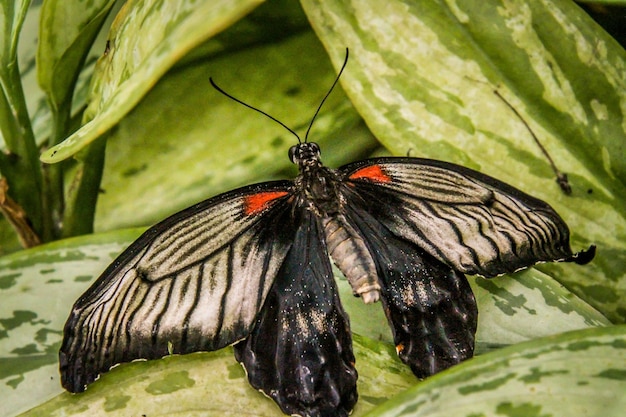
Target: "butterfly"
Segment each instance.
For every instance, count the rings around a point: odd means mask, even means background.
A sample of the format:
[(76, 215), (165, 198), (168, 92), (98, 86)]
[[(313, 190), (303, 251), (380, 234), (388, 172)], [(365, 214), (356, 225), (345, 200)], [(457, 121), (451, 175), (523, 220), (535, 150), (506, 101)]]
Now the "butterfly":
[[(75, 303), (64, 329), (64, 336), (59, 355), (62, 384), (70, 392), (80, 392), (116, 364), (141, 359), (155, 359), (171, 354), (211, 351), (233, 344), (236, 358), (245, 368), (250, 384), (274, 399), (284, 413), (305, 416), (347, 416), (357, 401), (355, 358), (352, 351), (349, 319), (340, 302), (330, 262), (331, 258), (348, 280), (355, 295), (367, 303), (381, 302), (391, 328), (399, 357), (422, 379), (473, 356), (478, 307), (464, 274), (493, 277), (545, 261), (587, 263), (594, 257), (595, 247), (574, 254), (570, 248), (568, 226), (548, 204), (494, 178), (449, 162), (407, 157), (385, 157), (358, 161), (333, 170), (322, 165), (318, 144), (304, 140), (275, 118), (225, 93), (211, 81), (215, 89), (278, 122), (298, 137), (298, 143), (289, 149), (290, 160), (300, 168), (296, 179), (259, 183), (223, 193), (173, 215), (149, 229), (129, 246)], [(320, 107), (333, 89), (347, 63), (347, 59)]]

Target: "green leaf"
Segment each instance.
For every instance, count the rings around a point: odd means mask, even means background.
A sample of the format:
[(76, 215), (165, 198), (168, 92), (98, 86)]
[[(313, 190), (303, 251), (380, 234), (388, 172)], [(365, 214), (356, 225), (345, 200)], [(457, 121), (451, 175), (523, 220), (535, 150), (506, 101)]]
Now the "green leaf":
[(58, 374), (58, 355), (64, 322), (67, 318), (72, 304), (109, 262), (139, 233), (135, 230), (126, 232), (64, 240), (0, 258), (0, 352), (0, 396), (3, 400), (3, 415), (12, 415), (30, 408), (44, 400), (61, 392)]
[[(74, 302), (106, 267), (140, 232), (132, 230), (67, 239), (0, 258), (0, 350), (0, 396), (3, 400), (3, 410), (7, 416), (24, 411), (62, 393), (58, 371), (58, 355), (64, 323)], [(62, 394), (30, 415), (48, 415), (54, 410), (64, 410), (69, 413), (90, 412), (153, 402), (155, 393), (148, 390), (148, 386), (160, 385), (161, 407), (185, 407), (190, 411), (198, 404), (228, 409), (236, 398), (245, 407), (252, 404), (260, 409), (278, 410), (273, 403), (247, 386), (239, 366), (228, 350), (188, 357), (172, 357), (162, 361), (125, 365), (105, 374), (82, 395)], [(478, 350), (482, 352), (542, 335), (553, 334), (569, 330), (609, 324), (604, 318), (583, 302), (551, 280), (536, 271), (527, 271), (514, 279), (503, 277), (493, 280), (478, 279), (472, 283), (479, 306)], [(352, 330), (365, 337), (355, 337), (360, 399), (356, 416), (415, 382), (409, 368), (400, 363), (395, 354), (388, 326), (380, 305), (367, 305), (352, 295), (352, 291), (345, 278), (339, 277), (338, 284), (342, 303), (349, 314)], [(209, 388), (234, 394), (234, 398), (225, 394), (208, 402), (205, 392)], [(181, 379), (190, 385), (189, 379), (196, 381), (193, 385), (180, 387)], [(227, 378), (221, 376), (233, 373), (237, 376)], [(179, 375), (170, 382), (168, 375)], [(168, 397), (161, 396), (162, 391), (168, 391)], [(123, 408), (120, 413), (127, 413), (129, 408)], [(124, 398), (116, 397), (124, 391)], [(241, 399), (240, 392), (248, 393)]]
[(188, 0), (156, 1), (141, 1), (129, 0), (118, 14), (110, 33), (108, 50), (99, 63), (94, 81), (98, 97), (93, 97), (86, 114), (88, 123), (60, 144), (43, 153), (40, 159), (48, 163), (58, 162), (71, 156), (111, 128), (137, 104), (163, 74), (193, 48), (230, 25), (259, 4), (259, 0), (215, 1), (198, 2)]
[(626, 398), (623, 394), (626, 390), (626, 325), (603, 328), (588, 329), (535, 340), (513, 346), (475, 358), (425, 380), (372, 411), (367, 415), (373, 417), (394, 416), (500, 416), (600, 416), (615, 417), (622, 416), (626, 405)]
[(49, 102), (54, 109), (69, 107), (77, 78), (81, 70), (88, 52), (94, 41), (115, 0), (98, 0), (94, 1), (70, 0), (49, 0), (44, 2), (41, 11), (37, 60), (38, 79), (41, 87), (48, 95)]
[[(509, 183), (551, 204), (571, 227), (574, 249), (581, 249), (591, 243), (598, 244), (598, 256), (593, 263), (582, 268), (572, 265), (544, 268), (616, 322), (626, 321), (626, 160), (623, 156), (626, 100), (626, 52), (572, 2), (563, 0), (540, 1), (416, 2), (363, 0), (318, 2), (303, 0), (302, 4), (313, 26), (338, 68), (343, 60), (346, 46), (350, 48), (350, 62), (341, 80), (346, 92), (377, 138), (393, 153), (432, 157), (471, 167)], [(555, 183), (550, 164), (533, 138), (530, 128), (562, 172), (568, 173), (573, 190), (572, 196), (564, 196)]]
[(486, 279), (479, 277), (471, 277), (470, 282), (479, 307), (479, 313), (477, 335), (477, 352), (482, 353), (500, 347), (527, 341), (541, 337), (589, 327), (609, 326), (610, 322), (599, 312), (565, 288), (549, 276), (531, 267), (531, 269), (491, 279)]
[[(106, 412), (115, 415), (147, 415), (152, 416), (191, 415), (199, 410), (208, 415), (233, 416), (249, 415), (260, 416), (279, 416), (283, 415), (274, 402), (251, 387), (248, 383), (244, 370), (234, 359), (231, 347), (214, 352), (167, 357), (157, 361), (139, 362), (122, 365), (102, 376), (98, 383), (90, 387), (84, 394), (76, 395), (64, 393), (21, 416), (87, 416)], [(389, 397), (393, 392), (398, 393), (410, 386), (415, 379), (396, 357), (394, 351), (378, 342), (356, 337), (355, 342), (355, 353), (364, 358), (367, 366), (360, 368), (359, 388), (362, 394), (361, 399), (353, 415), (358, 416)]]
[(8, 66), (12, 64), (17, 54), (17, 48), (20, 31), (24, 21), (27, 12), (31, 2), (30, 0), (13, 1), (9, 0), (2, 0), (0, 3), (0, 62), (2, 65), (0, 71), (4, 72)]

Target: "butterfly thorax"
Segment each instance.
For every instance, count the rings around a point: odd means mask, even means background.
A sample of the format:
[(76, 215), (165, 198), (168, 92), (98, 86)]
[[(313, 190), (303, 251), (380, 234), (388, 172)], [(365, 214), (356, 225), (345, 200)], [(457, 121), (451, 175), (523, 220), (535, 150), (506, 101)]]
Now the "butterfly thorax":
[(319, 147), (316, 143), (310, 142), (306, 142), (294, 146), (290, 149), (289, 154), (291, 161), (299, 166), (300, 174), (295, 180), (295, 186), (298, 191), (299, 205), (304, 206), (315, 214), (320, 217), (332, 216), (340, 211), (341, 201), (338, 189), (340, 182), (339, 176), (336, 171), (323, 166), (320, 157), (320, 152)]

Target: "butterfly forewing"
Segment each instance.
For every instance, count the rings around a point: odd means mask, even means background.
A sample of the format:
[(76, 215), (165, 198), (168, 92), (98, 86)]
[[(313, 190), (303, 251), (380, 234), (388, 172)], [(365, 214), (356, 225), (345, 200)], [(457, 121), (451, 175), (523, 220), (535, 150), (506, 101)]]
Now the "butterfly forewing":
[(526, 267), (541, 261), (572, 260), (572, 252), (569, 246), (569, 230), (563, 221), (549, 205), (497, 180), (469, 169), (445, 162), (414, 158), (378, 158), (354, 163), (340, 168), (347, 180), (344, 190), (350, 204), (361, 204), (396, 235), (417, 244), (431, 255), (460, 272), (490, 277)]
[(76, 303), (66, 324), (60, 355), (62, 382), (69, 391), (80, 392), (101, 373), (118, 363), (141, 359), (161, 358), (170, 352), (181, 353), (218, 349), (242, 339), (249, 333), (277, 273), (292, 243), (294, 233), (289, 202), (291, 182), (273, 182), (242, 188), (208, 200), (176, 214), (148, 230), (121, 255)]

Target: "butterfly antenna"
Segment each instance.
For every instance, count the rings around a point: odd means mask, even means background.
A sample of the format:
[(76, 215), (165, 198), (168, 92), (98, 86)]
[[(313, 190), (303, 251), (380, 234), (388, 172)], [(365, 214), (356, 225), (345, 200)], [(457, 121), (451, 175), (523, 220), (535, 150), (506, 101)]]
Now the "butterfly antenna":
[(312, 118), (307, 130), (305, 136), (304, 142), (307, 142), (308, 135), (317, 116), (326, 100), (331, 93), (338, 82), (348, 62), (349, 52), (348, 48), (346, 48), (346, 52), (344, 62), (338, 74), (329, 90), (319, 105), (313, 117)]
[(282, 122), (276, 118), (265, 112), (257, 108), (252, 106), (233, 96), (223, 90), (218, 86), (216, 84), (211, 77), (209, 79), (212, 86), (219, 92), (234, 101), (242, 105), (260, 113), (279, 124), (294, 135), (297, 139), (300, 144), (301, 140), (297, 133)]

